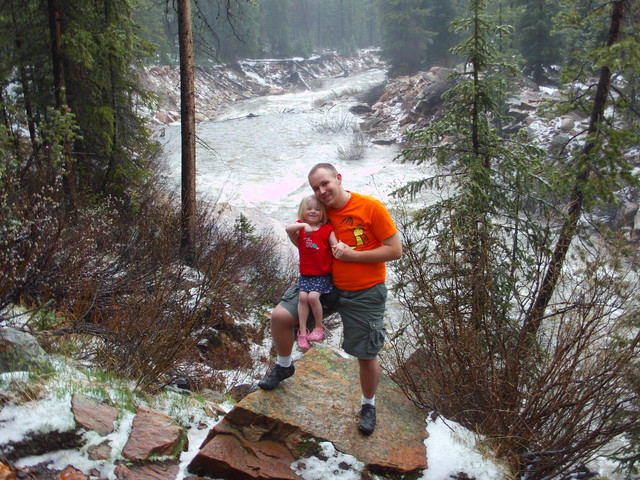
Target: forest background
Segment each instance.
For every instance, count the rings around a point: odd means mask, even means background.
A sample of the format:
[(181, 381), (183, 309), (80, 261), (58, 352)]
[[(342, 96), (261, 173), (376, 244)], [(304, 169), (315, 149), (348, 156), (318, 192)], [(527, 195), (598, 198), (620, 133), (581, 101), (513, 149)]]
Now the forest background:
[[(195, 360), (223, 369), (252, 366), (249, 354), (228, 343), (226, 352), (196, 349), (206, 335), (213, 344), (227, 317), (268, 309), (293, 276), (280, 268), (272, 239), (256, 234), (243, 217), (229, 228), (215, 222), (212, 205), (200, 204), (187, 216), (194, 229), (187, 259), (175, 232), (184, 231), (185, 206), (158, 182), (158, 149), (140, 112), (153, 108), (154, 96), (140, 86), (137, 71), (149, 64), (183, 65), (184, 20), (189, 20), (195, 47), (191, 60), (200, 68), (244, 58), (305, 57), (329, 48), (348, 53), (363, 47), (380, 47), (392, 75), (406, 75), (435, 66), (458, 66), (442, 115), (426, 127), (407, 132), (403, 161), (433, 162), (440, 174), (400, 188), (398, 196), (416, 197), (427, 186), (438, 185), (448, 196), (400, 219), (407, 253), (397, 265), (397, 293), (409, 312), (401, 335), (392, 336), (394, 357), (388, 359), (387, 370), (417, 404), (448, 416), (485, 435), (493, 448), (517, 475), (532, 479), (571, 476), (595, 452), (622, 438), (622, 448), (612, 452), (632, 474), (637, 474), (639, 422), (637, 250), (624, 232), (609, 231), (598, 216), (624, 200), (638, 203), (638, 23), (640, 8), (637, 1), (561, 1), (301, 0), (186, 2), (103, 0), (90, 3), (72, 0), (25, 1), (9, 0), (0, 3), (0, 106), (3, 114), (0, 129), (0, 310), (5, 321), (13, 317), (15, 305), (30, 311), (25, 327), (38, 334), (47, 348), (134, 380), (140, 389), (155, 389), (168, 382), (175, 365)], [(572, 111), (590, 118), (588, 127), (557, 150), (544, 149), (524, 132), (505, 133), (504, 100), (521, 77), (561, 87), (564, 100), (548, 107), (549, 117)], [(266, 324), (235, 335), (263, 335)], [(194, 388), (214, 385), (216, 378), (199, 378)]]

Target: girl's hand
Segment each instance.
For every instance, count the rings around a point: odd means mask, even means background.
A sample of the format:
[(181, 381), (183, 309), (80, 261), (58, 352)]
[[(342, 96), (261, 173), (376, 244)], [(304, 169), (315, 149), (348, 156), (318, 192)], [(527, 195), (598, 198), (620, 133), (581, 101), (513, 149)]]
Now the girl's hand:
[(305, 233), (309, 234), (313, 232), (313, 229), (309, 224), (305, 223), (304, 225), (304, 229)]
[(332, 246), (332, 251), (333, 255), (335, 258), (340, 259), (343, 255), (345, 251), (350, 250), (350, 248), (344, 243), (340, 241), (336, 245)]

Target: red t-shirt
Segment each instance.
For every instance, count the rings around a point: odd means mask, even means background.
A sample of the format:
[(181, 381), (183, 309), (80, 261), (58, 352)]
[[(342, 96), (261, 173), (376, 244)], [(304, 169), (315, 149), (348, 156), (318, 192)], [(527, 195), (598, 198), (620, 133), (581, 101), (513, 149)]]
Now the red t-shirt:
[(334, 230), (333, 226), (327, 223), (322, 225), (319, 229), (308, 234), (302, 228), (299, 232), (298, 246), (300, 261), (300, 273), (306, 275), (321, 276), (332, 272), (332, 263), (333, 257), (329, 242), (330, 235)]

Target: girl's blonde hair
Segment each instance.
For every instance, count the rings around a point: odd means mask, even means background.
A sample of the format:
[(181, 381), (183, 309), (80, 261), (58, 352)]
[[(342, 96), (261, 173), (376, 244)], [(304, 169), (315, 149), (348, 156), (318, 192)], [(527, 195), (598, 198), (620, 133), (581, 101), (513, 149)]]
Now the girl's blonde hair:
[(304, 221), (304, 215), (306, 211), (309, 201), (314, 200), (317, 204), (321, 212), (320, 224), (325, 224), (328, 220), (327, 213), (325, 205), (320, 202), (314, 195), (310, 195), (303, 198), (300, 203), (298, 211), (298, 219)]

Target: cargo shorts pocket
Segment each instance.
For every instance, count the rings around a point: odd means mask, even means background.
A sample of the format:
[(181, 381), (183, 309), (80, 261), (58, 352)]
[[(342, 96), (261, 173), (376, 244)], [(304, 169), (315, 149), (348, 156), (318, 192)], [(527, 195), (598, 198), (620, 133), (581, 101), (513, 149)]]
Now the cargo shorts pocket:
[(376, 320), (374, 321), (370, 321), (369, 324), (370, 329), (368, 339), (365, 350), (368, 355), (374, 356), (378, 354), (382, 348), (384, 344), (386, 333), (383, 320)]

